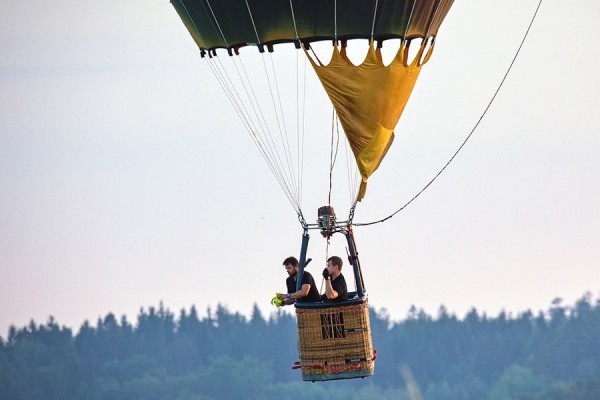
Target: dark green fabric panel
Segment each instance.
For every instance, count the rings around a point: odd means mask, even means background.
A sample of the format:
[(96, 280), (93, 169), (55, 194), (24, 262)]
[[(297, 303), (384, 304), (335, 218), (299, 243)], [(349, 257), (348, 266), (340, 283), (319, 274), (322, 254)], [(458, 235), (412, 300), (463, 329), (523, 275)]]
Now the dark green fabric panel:
[(300, 38), (332, 38), (334, 35), (334, 2), (329, 0), (293, 0), (294, 13)]
[(375, 31), (375, 35), (384, 36), (392, 36), (401, 37), (405, 35), (407, 30), (407, 26), (415, 0), (398, 0), (396, 1), (385, 1), (380, 3), (377, 13)]
[[(203, 6), (196, 1), (187, 1), (185, 5), (180, 0), (172, 0), (171, 2), (177, 12), (194, 40), (200, 48), (206, 48), (214, 46), (219, 41), (220, 37), (216, 28), (213, 24), (213, 19), (204, 8)], [(220, 45), (224, 45), (221, 39)]]
[[(252, 23), (246, 4), (245, 0), (193, 0), (198, 3), (206, 5), (214, 13), (214, 17), (218, 22), (220, 41), (222, 43), (221, 33), (227, 43), (228, 47), (243, 45), (247, 43), (257, 44), (257, 39), (256, 34), (253, 28)], [(183, 0), (187, 5), (187, 2), (192, 0)]]
[[(171, 3), (179, 15), (179, 17), (187, 29), (194, 40), (200, 48), (207, 47), (207, 43), (194, 26), (194, 21), (190, 17), (185, 7), (177, 0), (172, 0)], [(193, 14), (196, 15), (196, 22), (202, 26), (206, 26), (210, 25), (210, 21), (201, 18), (204, 14), (197, 11)]]
[(294, 40), (296, 37), (289, 1), (287, 0), (248, 0), (248, 4), (252, 13), (255, 25), (262, 43), (269, 42), (275, 42), (285, 40)]
[[(221, 47), (236, 47), (252, 44), (267, 44), (296, 40), (296, 33), (289, 0), (227, 0), (172, 0), (172, 3), (192, 36), (201, 49), (209, 49)], [(443, 20), (454, 0), (378, 0), (375, 19), (374, 39), (386, 39), (394, 37), (418, 37), (435, 36)], [(299, 38), (306, 42), (335, 38), (335, 0), (291, 0)], [(376, 0), (337, 0), (337, 37), (341, 39), (348, 38), (369, 38), (372, 30)]]
[(337, 0), (337, 31), (338, 37), (350, 36), (357, 35), (370, 37), (373, 24), (373, 17), (375, 9), (375, 0)]

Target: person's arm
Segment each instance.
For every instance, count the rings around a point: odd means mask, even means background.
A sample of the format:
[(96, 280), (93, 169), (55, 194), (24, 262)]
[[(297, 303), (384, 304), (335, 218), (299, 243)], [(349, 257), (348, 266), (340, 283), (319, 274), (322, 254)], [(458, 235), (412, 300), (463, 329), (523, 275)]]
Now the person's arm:
[(331, 282), (331, 278), (329, 278), (325, 280), (326, 290), (326, 295), (328, 299), (332, 300), (338, 297), (338, 292), (334, 290)]
[(277, 296), (282, 300), (295, 300), (303, 298), (307, 296), (310, 290), (311, 286), (310, 284), (303, 284), (300, 290), (293, 293), (286, 294), (282, 293)]
[(296, 300), (303, 298), (307, 296), (310, 290), (311, 286), (310, 284), (303, 284), (300, 290), (294, 293), (290, 294), (290, 298)]

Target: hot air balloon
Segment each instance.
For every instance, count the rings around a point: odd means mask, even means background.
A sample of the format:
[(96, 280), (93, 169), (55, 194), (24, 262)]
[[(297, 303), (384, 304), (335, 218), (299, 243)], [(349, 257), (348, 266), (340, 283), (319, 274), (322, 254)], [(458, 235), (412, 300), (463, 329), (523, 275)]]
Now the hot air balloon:
[[(296, 303), (299, 361), (295, 368), (301, 369), (304, 380), (313, 381), (367, 377), (374, 373), (375, 352), (371, 337), (367, 296), (352, 227), (355, 206), (366, 196), (368, 179), (380, 166), (394, 139), (394, 131), (411, 94), (423, 66), (431, 57), (440, 27), (454, 0), (170, 0), (207, 62), (224, 90), (268, 165), (294, 207), (303, 229), (299, 266), (298, 291), (306, 260), (310, 230), (318, 230), (327, 241), (338, 232), (345, 236), (356, 287), (349, 300), (339, 303)], [(285, 135), (281, 135), (281, 152), (277, 151), (261, 107), (255, 99), (256, 86), (248, 75), (241, 52), (247, 46), (255, 46), (263, 57), (265, 74), (276, 70), (264, 57), (286, 43), (295, 45), (297, 52), (308, 60), (333, 106), (337, 120), (342, 127), (360, 176), (347, 220), (338, 221), (331, 203), (318, 209), (317, 223), (306, 223), (300, 203), (301, 182), (291, 173), (285, 173), (285, 166), (294, 171), (294, 160)], [(277, 104), (279, 93), (278, 81), (274, 79), (268, 82), (278, 129), (286, 133), (285, 115)], [(353, 63), (347, 53), (348, 43), (368, 40), (368, 50), (362, 63)], [(398, 50), (390, 63), (384, 63), (381, 50), (385, 42), (394, 39), (400, 42)], [(323, 63), (313, 49), (316, 42), (331, 42), (331, 60)], [(241, 82), (237, 83), (223, 70), (221, 59), (230, 59)]]

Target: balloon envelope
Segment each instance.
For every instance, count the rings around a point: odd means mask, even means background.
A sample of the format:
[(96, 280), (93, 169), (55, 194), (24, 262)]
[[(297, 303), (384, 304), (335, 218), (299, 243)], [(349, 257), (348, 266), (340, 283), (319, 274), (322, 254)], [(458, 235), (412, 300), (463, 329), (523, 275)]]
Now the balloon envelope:
[[(218, 48), (227, 49), (230, 55), (237, 54), (240, 47), (257, 44), (260, 51), (273, 51), (273, 46), (279, 43), (294, 42), (298, 48), (303, 48), (331, 101), (335, 109), (351, 148), (361, 177), (361, 183), (356, 200), (360, 200), (365, 196), (367, 179), (380, 165), (394, 139), (394, 130), (411, 94), (423, 64), (427, 62), (431, 54), (439, 28), (454, 0), (192, 0), (171, 0), (174, 6), (204, 56), (214, 57)], [(345, 49), (348, 39), (369, 39), (371, 44), (364, 62), (356, 66), (347, 58)], [(332, 60), (325, 66), (315, 55), (309, 53), (311, 42), (331, 39), (334, 44)], [(389, 65), (384, 65), (381, 54), (381, 42), (399, 37), (402, 43), (395, 58)], [(410, 44), (417, 38), (423, 39), (414, 59), (409, 59)]]

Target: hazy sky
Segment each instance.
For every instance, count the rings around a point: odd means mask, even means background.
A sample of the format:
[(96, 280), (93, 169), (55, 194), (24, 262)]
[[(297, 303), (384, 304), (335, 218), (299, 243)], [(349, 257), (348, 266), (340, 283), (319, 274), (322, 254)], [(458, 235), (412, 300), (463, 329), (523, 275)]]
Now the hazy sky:
[[(0, 337), (11, 325), (24, 326), (31, 318), (43, 323), (51, 314), (61, 323), (77, 329), (86, 318), (93, 321), (111, 311), (134, 319), (140, 307), (163, 303), (175, 312), (195, 304), (201, 311), (220, 302), (247, 315), (255, 301), (268, 314), (273, 293), (285, 289), (282, 259), (299, 253), (301, 230), (294, 213), (184, 27), (168, 1), (36, 1), (4, 3), (0, 17), (0, 323)], [(462, 316), (472, 306), (489, 313), (546, 309), (555, 296), (570, 304), (588, 290), (596, 297), (600, 291), (600, 112), (599, 89), (600, 56), (595, 47), (600, 31), (600, 4), (595, 0), (545, 0), (527, 41), (505, 85), (479, 129), (448, 170), (418, 200), (384, 224), (355, 230), (371, 304), (399, 320), (413, 304), (433, 314), (441, 304)], [(441, 29), (433, 57), (425, 67), (397, 130), (394, 146), (369, 183), (368, 194), (357, 210), (355, 222), (383, 218), (409, 200), (447, 161), (478, 120), (513, 57), (536, 6), (536, 0), (457, 0)], [(331, 108), (316, 85), (309, 104), (323, 115), (310, 118), (305, 160), (313, 168), (326, 173), (315, 155), (328, 146)], [(307, 179), (302, 201), (307, 220), (316, 219), (316, 208), (327, 203), (327, 182)], [(324, 240), (313, 232), (309, 255), (315, 259), (308, 269), (319, 277), (325, 255)], [(334, 243), (330, 255), (344, 252), (342, 242)]]

